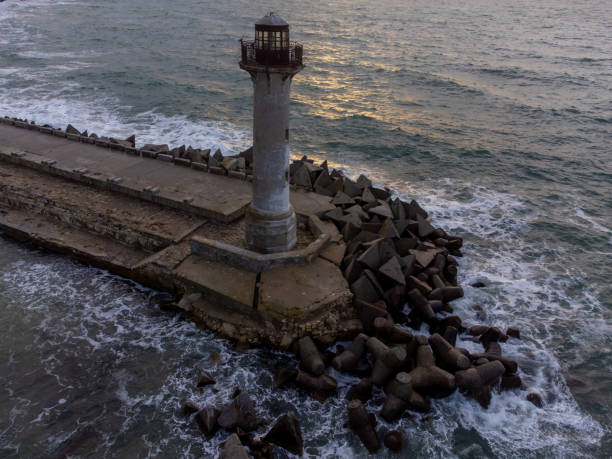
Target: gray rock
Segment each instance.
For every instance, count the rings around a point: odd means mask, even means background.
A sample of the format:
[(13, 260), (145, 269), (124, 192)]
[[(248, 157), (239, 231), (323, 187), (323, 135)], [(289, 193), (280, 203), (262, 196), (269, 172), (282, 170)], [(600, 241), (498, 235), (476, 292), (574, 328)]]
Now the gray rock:
[(325, 370), (325, 366), (321, 354), (312, 340), (309, 336), (305, 336), (299, 339), (298, 345), (300, 358), (300, 368), (313, 374), (316, 376), (322, 375)]
[(235, 158), (227, 157), (228, 158), (224, 158), (220, 165), (227, 171), (232, 171), (237, 169), (238, 167), (238, 160)]
[(407, 218), (407, 214), (405, 210), (404, 203), (398, 198), (396, 198), (393, 202), (391, 206), (392, 211), (394, 215), (394, 218), (400, 220), (406, 220)]
[(332, 366), (339, 371), (345, 371), (355, 367), (363, 356), (365, 351), (365, 344), (368, 338), (367, 336), (362, 333), (356, 337), (346, 349), (332, 360)]
[(174, 157), (183, 158), (185, 154), (186, 150), (186, 149), (185, 145), (182, 145), (182, 146), (174, 148), (171, 151), (171, 153)]
[(366, 403), (370, 398), (372, 394), (373, 384), (370, 378), (362, 379), (356, 384), (351, 387), (347, 393), (346, 398), (348, 400), (359, 399), (362, 403)]
[(245, 392), (241, 392), (235, 399), (223, 408), (218, 418), (218, 422), (219, 426), (228, 431), (231, 431), (238, 427), (248, 432), (255, 429), (257, 426), (256, 412), (254, 403)]
[(412, 200), (409, 205), (407, 211), (408, 209), (408, 218), (413, 220), (417, 220), (419, 216), (424, 219), (428, 217), (427, 212), (414, 200)]
[(341, 223), (343, 221), (339, 220), (344, 216), (344, 213), (342, 209), (337, 207), (338, 208), (333, 209), (329, 211), (324, 214), (324, 219), (328, 219), (332, 221), (337, 223)]
[(425, 413), (431, 410), (431, 405), (429, 399), (425, 397), (416, 391), (413, 390), (411, 394), (410, 400), (408, 403), (408, 409), (413, 411)]
[(299, 422), (292, 413), (287, 413), (279, 418), (269, 432), (265, 436), (263, 440), (277, 445), (296, 455), (301, 456), (303, 452), (303, 443), (300, 425)]
[(320, 167), (313, 164), (309, 162), (304, 162), (302, 163), (310, 175), (311, 181), (314, 182), (319, 174), (323, 171)]
[(242, 444), (237, 434), (234, 433), (224, 442), (218, 459), (249, 459), (249, 456), (246, 450)]
[(208, 158), (208, 165), (209, 169), (212, 168), (219, 168), (220, 166), (220, 162), (212, 155), (211, 154)]
[(390, 196), (390, 192), (387, 188), (383, 189), (372, 187), (372, 192), (377, 199), (382, 200), (387, 200)]
[(345, 178), (343, 184), (343, 189), (344, 193), (353, 198), (359, 196), (361, 196), (362, 192), (361, 188), (354, 182), (348, 178)]
[(220, 149), (217, 149), (213, 155), (216, 161), (220, 163), (223, 161), (224, 157)]
[(353, 293), (356, 300), (360, 300), (369, 303), (374, 303), (379, 300), (380, 296), (371, 281), (365, 273), (358, 278), (358, 280), (351, 284), (350, 288)]
[(425, 297), (419, 289), (415, 288), (408, 292), (407, 296), (407, 300), (409, 305), (422, 320), (428, 323), (432, 323), (435, 319), (435, 314), (431, 306)]
[(298, 186), (301, 186), (307, 188), (311, 188), (312, 186), (311, 178), (310, 174), (307, 169), (303, 164), (299, 164), (301, 165), (297, 165), (293, 177), (293, 183)]
[(527, 393), (526, 399), (534, 405), (539, 408), (543, 408), (543, 402), (542, 397), (537, 393), (533, 392), (528, 394)]
[(391, 258), (384, 264), (379, 268), (378, 272), (382, 274), (391, 280), (401, 285), (405, 285), (405, 277), (402, 271), (399, 260), (397, 256)]
[(433, 227), (427, 220), (420, 218), (418, 221), (418, 236), (422, 238), (424, 238), (428, 236), (434, 232), (434, 228)]
[(336, 390), (337, 386), (337, 381), (333, 378), (325, 374), (317, 376), (315, 376), (303, 371), (298, 371), (295, 380), (296, 385), (304, 389), (312, 391), (316, 393), (330, 393)]
[(215, 381), (210, 374), (205, 371), (201, 370), (199, 373), (197, 386), (199, 387), (203, 387), (208, 385), (215, 384)]
[(375, 273), (368, 269), (364, 269), (364, 273), (368, 278), (374, 287), (376, 291), (379, 296), (379, 298), (384, 298), (384, 291), (381, 286)]
[(141, 149), (156, 152), (165, 152), (169, 151), (169, 148), (167, 144), (145, 144)]
[(215, 408), (210, 406), (205, 408), (198, 412), (195, 419), (200, 429), (207, 439), (212, 438), (217, 430), (219, 426), (217, 422), (220, 412)]
[(361, 189), (371, 188), (372, 186), (372, 182), (367, 177), (362, 174), (358, 178), (356, 182), (356, 185)]
[(313, 184), (314, 189), (317, 193), (329, 196), (334, 196), (336, 192), (331, 192), (333, 191), (327, 188), (334, 183), (333, 182), (329, 175), (327, 169), (323, 169)]
[(361, 219), (362, 221), (367, 220), (369, 219), (369, 215), (358, 205), (356, 204), (346, 209), (347, 213), (355, 215)]
[(196, 403), (191, 400), (188, 400), (183, 403), (183, 412), (186, 416), (187, 415), (198, 412), (200, 410)]
[(388, 204), (384, 203), (369, 210), (370, 213), (384, 218), (388, 218), (392, 219), (393, 218), (393, 214)]
[(253, 148), (252, 146), (247, 149), (241, 152), (240, 152), (239, 156), (245, 159), (246, 165), (246, 166), (250, 166), (253, 162)]
[(373, 425), (372, 426), (371, 418), (360, 400), (354, 399), (349, 402), (348, 409), (348, 414), (349, 426), (352, 431), (357, 434), (370, 453), (374, 453), (380, 449), (380, 443)]
[(298, 371), (294, 369), (286, 369), (279, 371), (276, 375), (274, 380), (275, 388), (281, 388), (294, 381), (298, 373)]
[(420, 264), (422, 268), (427, 268), (434, 260), (438, 252), (437, 249), (431, 249), (429, 250), (411, 250), (408, 252), (416, 257), (416, 262)]
[(79, 131), (70, 124), (68, 124), (68, 126), (66, 128), (66, 134), (70, 134), (81, 135), (81, 132)]
[(384, 439), (384, 443), (387, 448), (391, 451), (397, 452), (402, 449), (403, 438), (403, 434), (399, 431), (395, 430), (391, 430), (385, 434)]
[(332, 200), (331, 203), (337, 206), (344, 205), (351, 205), (355, 204), (355, 201), (349, 196), (343, 192), (339, 191)]
[(437, 332), (429, 337), (429, 343), (442, 367), (446, 368), (453, 372), (460, 370), (467, 370), (471, 365), (470, 359), (469, 359), (456, 349), (441, 336)]
[(389, 217), (383, 223), (378, 231), (378, 232), (382, 237), (389, 238), (399, 239), (400, 236), (393, 222)]
[(350, 221), (343, 226), (342, 231), (342, 235), (345, 241), (350, 241), (356, 237), (360, 232), (361, 231), (359, 227)]
[(353, 214), (346, 214), (339, 218), (339, 223), (343, 224), (347, 224), (350, 223), (359, 228), (361, 228), (362, 224), (362, 220), (357, 216)]
[(361, 200), (365, 203), (377, 203), (377, 199), (373, 194), (370, 188), (369, 187), (364, 189), (361, 196)]
[(368, 248), (362, 255), (357, 258), (358, 262), (374, 271), (376, 271), (383, 265), (384, 261), (381, 254), (380, 247), (379, 243), (375, 243)]
[(516, 327), (509, 327), (506, 332), (506, 335), (513, 338), (520, 339), (520, 332), (518, 328)]
[(385, 303), (382, 301), (378, 301), (371, 303), (356, 299), (355, 304), (358, 312), (359, 318), (362, 323), (365, 333), (369, 334), (373, 334), (375, 331), (374, 323), (377, 317), (381, 317), (389, 319), (390, 317), (386, 309)]

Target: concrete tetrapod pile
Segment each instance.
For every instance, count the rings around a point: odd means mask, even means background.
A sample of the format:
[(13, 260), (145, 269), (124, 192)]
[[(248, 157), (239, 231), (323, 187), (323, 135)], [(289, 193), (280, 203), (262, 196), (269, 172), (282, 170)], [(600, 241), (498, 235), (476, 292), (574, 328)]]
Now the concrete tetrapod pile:
[[(228, 458), (241, 457), (249, 458), (249, 454), (256, 458), (270, 458), (274, 456), (271, 444), (275, 444), (296, 455), (301, 455), (303, 451), (303, 444), (300, 425), (296, 417), (291, 413), (286, 413), (279, 417), (265, 435), (256, 437), (251, 432), (266, 429), (269, 422), (259, 416), (255, 404), (246, 392), (235, 389), (231, 400), (222, 407), (208, 406), (201, 408), (191, 400), (184, 402), (183, 411), (185, 415), (193, 416), (205, 439), (211, 439), (220, 428), (231, 434), (223, 445), (219, 456)], [(201, 388), (215, 384), (215, 380), (205, 371), (200, 371), (197, 385)], [(244, 446), (248, 447), (248, 453)]]
[[(377, 187), (364, 175), (353, 181), (338, 170), (329, 170), (326, 161), (318, 165), (304, 156), (290, 165), (290, 179), (293, 186), (307, 189), (330, 197), (335, 207), (321, 218), (335, 224), (343, 239), (324, 257), (340, 266), (354, 296), (353, 305), (359, 316), (362, 330), (345, 349), (339, 345), (334, 350), (326, 349), (329, 343), (316, 342), (308, 335), (293, 344), (300, 361), (299, 367), (283, 370), (276, 376), (275, 383), (278, 388), (293, 383), (322, 401), (338, 390), (338, 382), (328, 374), (328, 367), (360, 377), (360, 381), (347, 390), (348, 424), (370, 451), (377, 451), (383, 443), (393, 450), (401, 448), (403, 434), (397, 431), (384, 432), (376, 426), (377, 415), (367, 411), (380, 405), (379, 416), (391, 424), (408, 411), (425, 412), (430, 409), (430, 399), (448, 396), (457, 390), (488, 408), (494, 390), (523, 389), (517, 363), (502, 355), (501, 342), (520, 338), (518, 330), (512, 327), (505, 331), (484, 325), (467, 326), (453, 311), (451, 302), (463, 296), (463, 290), (457, 283), (457, 257), (461, 257), (462, 239), (433, 226), (427, 212), (414, 200), (408, 203), (391, 196), (390, 190)], [(254, 438), (249, 432), (262, 427), (253, 403), (245, 392), (238, 394), (224, 406), (200, 408), (188, 401), (184, 404), (185, 413), (191, 414), (206, 437), (210, 438), (220, 428), (234, 434), (224, 447), (227, 457), (241, 457), (244, 444), (255, 457), (272, 457), (272, 443), (301, 455), (302, 441), (298, 420), (289, 413), (282, 415), (266, 435)], [(252, 160), (252, 149), (248, 149), (236, 156), (223, 158), (222, 152), (181, 147), (171, 149), (166, 145), (146, 145), (141, 149), (135, 150), (135, 135), (123, 140), (105, 138), (79, 131), (70, 125), (63, 131), (29, 123), (25, 120), (4, 118), (0, 121), (83, 142), (98, 143), (133, 154), (166, 160), (210, 172), (220, 171), (231, 177), (248, 179)], [(457, 339), (480, 342), (484, 352), (471, 353), (457, 345)], [(214, 385), (214, 380), (205, 373), (200, 373), (198, 386)], [(543, 402), (537, 393), (529, 393), (527, 399), (539, 407)], [(379, 404), (371, 399), (377, 391), (384, 391), (385, 397)], [(482, 320), (486, 315), (481, 309), (477, 315)], [(424, 326), (429, 336), (420, 333)]]
[[(408, 410), (422, 412), (430, 411), (430, 399), (448, 396), (458, 390), (487, 409), (494, 390), (522, 389), (517, 362), (503, 356), (500, 343), (510, 338), (520, 339), (518, 330), (512, 326), (505, 333), (495, 327), (476, 325), (468, 328), (454, 312), (450, 302), (463, 296), (463, 290), (457, 283), (457, 257), (461, 257), (462, 239), (433, 226), (427, 212), (414, 200), (408, 203), (392, 197), (388, 189), (377, 188), (363, 175), (354, 181), (335, 170), (330, 172), (326, 162), (318, 166), (306, 157), (291, 164), (292, 184), (331, 196), (336, 207), (322, 217), (334, 223), (343, 236), (345, 247), (340, 265), (351, 287), (363, 330), (345, 349), (338, 345), (336, 353), (320, 348), (308, 336), (298, 340), (296, 352), (301, 361), (298, 369), (281, 371), (277, 376), (277, 387), (293, 382), (309, 391), (319, 400), (335, 392), (338, 383), (324, 371), (326, 366), (360, 377), (360, 381), (348, 390), (348, 425), (371, 453), (377, 451), (383, 443), (393, 450), (401, 448), (403, 434), (397, 431), (376, 430), (376, 415), (366, 410), (375, 387), (382, 388), (386, 396), (378, 414), (387, 422), (394, 422)], [(458, 338), (482, 343), (484, 352), (475, 354), (456, 345)], [(431, 335), (413, 334), (409, 329), (420, 330), (424, 324)]]

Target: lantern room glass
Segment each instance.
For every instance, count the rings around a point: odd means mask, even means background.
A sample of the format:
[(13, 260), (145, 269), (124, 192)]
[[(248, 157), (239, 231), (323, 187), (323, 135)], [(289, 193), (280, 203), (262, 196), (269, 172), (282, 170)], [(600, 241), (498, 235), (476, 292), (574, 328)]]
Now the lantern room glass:
[(261, 50), (278, 50), (287, 49), (289, 46), (289, 35), (288, 31), (276, 31), (256, 30), (256, 49)]

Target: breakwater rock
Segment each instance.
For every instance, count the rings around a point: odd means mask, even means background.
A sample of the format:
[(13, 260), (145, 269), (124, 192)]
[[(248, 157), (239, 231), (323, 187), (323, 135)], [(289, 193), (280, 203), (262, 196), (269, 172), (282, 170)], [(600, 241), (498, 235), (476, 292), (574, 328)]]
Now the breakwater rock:
[[(336, 208), (327, 212), (322, 218), (335, 224), (342, 235), (342, 247), (334, 251), (334, 256), (350, 286), (363, 330), (345, 350), (340, 346), (335, 354), (320, 348), (321, 355), (327, 354), (329, 363), (335, 370), (357, 375), (363, 379), (347, 393), (349, 426), (358, 436), (371, 453), (381, 448), (380, 438), (385, 437), (384, 444), (394, 451), (401, 449), (402, 437), (400, 432), (385, 435), (376, 431), (376, 415), (365, 408), (374, 387), (383, 388), (386, 397), (378, 415), (389, 423), (397, 420), (408, 410), (426, 413), (430, 406), (429, 399), (449, 396), (457, 390), (467, 397), (474, 398), (482, 407), (487, 408), (495, 391), (521, 389), (522, 385), (516, 362), (503, 356), (501, 344), (509, 338), (520, 339), (519, 331), (512, 326), (506, 332), (484, 325), (467, 325), (455, 314), (451, 303), (463, 296), (463, 289), (457, 283), (458, 258), (462, 257), (462, 238), (435, 227), (427, 212), (414, 200), (406, 202), (392, 196), (392, 190), (375, 186), (364, 174), (354, 180), (335, 170), (330, 171), (326, 162), (316, 165), (306, 156), (290, 165), (293, 184), (331, 197)], [(313, 363), (321, 360), (304, 337), (297, 345), (297, 355), (301, 358), (300, 372), (311, 371), (313, 379), (322, 373), (319, 364), (313, 372)], [(473, 353), (456, 345), (458, 338), (481, 342), (484, 353)], [(317, 384), (306, 387), (315, 397), (319, 396)], [(429, 336), (422, 334), (424, 326)]]
[[(334, 370), (361, 378), (346, 394), (348, 426), (371, 452), (385, 445), (392, 450), (402, 449), (402, 432), (384, 432), (376, 420), (393, 423), (408, 411), (428, 412), (432, 399), (448, 396), (458, 391), (486, 408), (498, 390), (523, 390), (517, 363), (502, 354), (504, 341), (520, 339), (520, 331), (512, 326), (506, 331), (486, 325), (465, 323), (454, 311), (452, 303), (464, 295), (456, 278), (464, 240), (437, 227), (416, 200), (405, 202), (363, 175), (354, 180), (339, 171), (305, 157), (290, 164), (290, 179), (293, 191), (302, 196), (323, 196), (325, 205), (312, 214), (304, 213), (301, 224), (312, 233), (304, 245), (314, 249), (292, 255), (289, 268), (278, 260), (254, 256), (240, 247), (228, 250), (243, 229), (233, 221), (248, 202), (248, 182), (251, 164), (252, 148), (230, 158), (206, 149), (149, 144), (137, 150), (135, 135), (123, 140), (99, 137), (69, 126), (63, 131), (21, 120), (2, 118), (4, 124), (52, 135), (56, 142), (69, 140), (96, 146), (96, 154), (110, 157), (118, 152), (146, 159), (148, 167), (190, 166), (202, 185), (203, 171), (240, 180), (209, 176), (225, 188), (235, 188), (243, 193), (228, 216), (215, 224), (192, 212), (200, 199), (179, 199), (159, 189), (132, 187), (129, 174), (100, 179), (92, 162), (89, 170), (60, 164), (67, 159), (36, 158), (33, 152), (13, 151), (0, 155), (7, 164), (0, 197), (2, 227), (10, 234), (67, 253), (120, 274), (183, 295), (175, 307), (243, 346), (266, 344), (295, 351), (300, 366), (283, 369), (275, 379), (278, 390), (295, 385), (320, 401), (336, 396), (341, 386), (334, 377)], [(227, 454), (242, 454), (245, 445), (255, 457), (270, 457), (273, 443), (298, 454), (303, 449), (298, 420), (286, 412), (271, 429), (260, 419), (246, 391), (223, 406), (202, 408), (187, 402), (183, 408), (208, 438), (220, 429), (236, 434), (226, 445)], [(304, 287), (303, 279), (310, 280), (305, 296), (287, 288), (281, 302), (271, 300), (289, 278)], [(340, 278), (333, 302), (328, 295), (314, 301), (309, 295), (318, 295), (332, 275)], [(201, 304), (222, 297), (232, 300), (217, 310), (224, 314), (213, 317)], [(86, 186), (102, 182), (102, 189), (83, 207), (82, 193)], [(215, 374), (200, 373), (196, 384), (207, 390), (215, 385)], [(461, 341), (474, 341), (483, 347), (480, 353), (461, 348)], [(208, 243), (197, 235), (216, 235), (224, 244)], [(544, 403), (539, 395), (532, 392), (525, 398), (538, 406)], [(202, 251), (214, 249), (215, 260), (202, 258)], [(336, 339), (352, 339), (346, 348), (335, 344)], [(71, 159), (86, 149), (80, 146), (71, 150)], [(375, 393), (384, 393), (384, 399), (371, 400)], [(307, 315), (312, 304), (316, 307), (316, 315)], [(227, 292), (220, 292), (218, 283), (228, 286)], [(68, 244), (63, 238), (62, 231), (72, 237)], [(307, 277), (295, 276), (302, 268)], [(131, 198), (116, 198), (119, 192)], [(252, 430), (262, 434), (253, 438)], [(262, 326), (259, 318), (268, 317)]]

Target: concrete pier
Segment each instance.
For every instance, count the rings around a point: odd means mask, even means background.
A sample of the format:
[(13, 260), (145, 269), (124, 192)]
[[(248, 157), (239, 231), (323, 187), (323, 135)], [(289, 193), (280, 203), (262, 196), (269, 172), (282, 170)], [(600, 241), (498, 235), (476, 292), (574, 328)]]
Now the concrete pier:
[(316, 217), (334, 208), (329, 197), (296, 190), (290, 192), (291, 203), (298, 216), (297, 248), (287, 254), (264, 255), (249, 251), (244, 239), (245, 211), (252, 199), (250, 182), (147, 157), (25, 128), (0, 124), (0, 230), (13, 238), (29, 241), (154, 287), (184, 295), (181, 306), (191, 317), (225, 337), (250, 345), (266, 344), (284, 349), (301, 336), (308, 334), (330, 342), (341, 336), (354, 333), (356, 312), (351, 304), (352, 295), (338, 266), (323, 257), (325, 250), (337, 237), (337, 231)]

